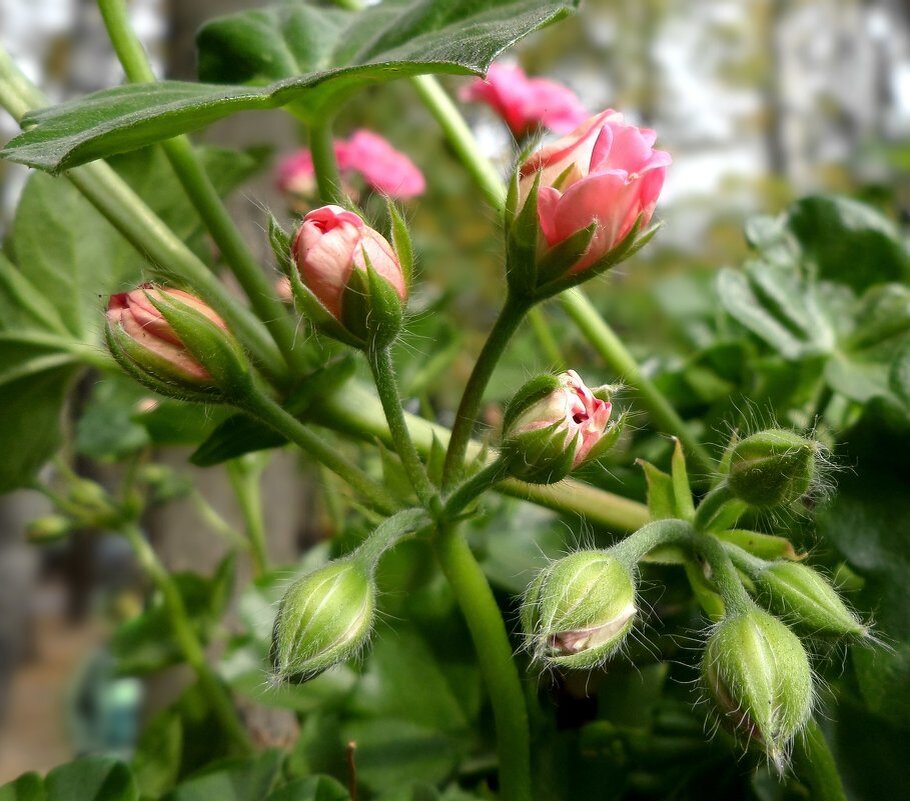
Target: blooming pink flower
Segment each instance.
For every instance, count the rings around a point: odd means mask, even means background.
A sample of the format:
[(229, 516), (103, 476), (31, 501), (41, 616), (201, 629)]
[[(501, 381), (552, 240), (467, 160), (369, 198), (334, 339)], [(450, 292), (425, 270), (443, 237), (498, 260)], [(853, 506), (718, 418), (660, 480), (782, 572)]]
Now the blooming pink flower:
[(510, 429), (510, 436), (556, 426), (556, 432), (565, 432), (565, 448), (574, 448), (573, 469), (582, 464), (606, 432), (612, 408), (610, 403), (596, 397), (573, 369), (558, 376), (560, 386), (521, 414)]
[(196, 310), (225, 331), (227, 327), (224, 322), (210, 307), (194, 296), (181, 290), (155, 287), (150, 284), (145, 284), (130, 292), (113, 294), (110, 298), (106, 314), (109, 325), (117, 326), (139, 346), (154, 356), (167, 362), (169, 368), (190, 382), (202, 384), (210, 383), (212, 377), (206, 368), (191, 354), (168, 322), (151, 300), (174, 300)]
[[(395, 149), (381, 136), (365, 129), (359, 129), (348, 140), (336, 139), (333, 144), (336, 161), (343, 179), (360, 174), (367, 185), (374, 190), (393, 198), (406, 199), (419, 195), (425, 191), (425, 181), (422, 173), (406, 155)], [(316, 187), (314, 166), (311, 151), (302, 148), (279, 162), (277, 183), (279, 190), (300, 195), (313, 195)]]
[(343, 297), (354, 270), (366, 271), (367, 259), (377, 274), (388, 282), (403, 301), (407, 296), (407, 287), (399, 261), (389, 242), (379, 233), (365, 224), (358, 215), (335, 205), (328, 205), (307, 213), (293, 241), (292, 252), (302, 282), (336, 319), (341, 320)]
[(348, 139), (347, 164), (349, 169), (360, 172), (367, 184), (377, 191), (390, 197), (405, 199), (422, 194), (425, 190), (425, 182), (423, 174), (406, 155), (396, 150), (382, 137), (368, 130), (359, 129)]
[(574, 274), (584, 270), (620, 243), (640, 217), (642, 228), (650, 221), (671, 160), (669, 153), (653, 149), (656, 132), (624, 123), (622, 115), (610, 109), (587, 120), (569, 135), (535, 152), (520, 168), (520, 194), (527, 198), (537, 173), (541, 173), (537, 211), (546, 247), (553, 247), (596, 221), (597, 227), (586, 252), (568, 272)]
[(529, 78), (519, 66), (491, 64), (485, 79), (476, 79), (462, 89), (459, 94), (461, 101), (485, 103), (500, 115), (516, 137), (521, 137), (539, 125), (558, 133), (569, 133), (585, 120), (588, 114), (578, 97), (568, 88), (546, 78)]

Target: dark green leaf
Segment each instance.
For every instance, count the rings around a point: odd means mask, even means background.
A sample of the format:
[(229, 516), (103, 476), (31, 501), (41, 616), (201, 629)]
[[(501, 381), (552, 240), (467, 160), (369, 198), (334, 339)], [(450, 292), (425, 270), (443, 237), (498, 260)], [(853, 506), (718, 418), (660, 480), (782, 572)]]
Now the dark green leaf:
[(138, 790), (128, 767), (123, 763), (109, 757), (87, 757), (63, 765), (51, 771), (46, 778), (47, 801), (138, 801)]
[(200, 60), (203, 78), (268, 84), (254, 87), (168, 82), (126, 85), (28, 115), (23, 123), (30, 128), (7, 144), (0, 156), (46, 170), (57, 171), (195, 130), (238, 111), (279, 107), (293, 102), (300, 112), (314, 115), (363, 85), (421, 73), (483, 73), (498, 54), (526, 34), (567, 15), (578, 1), (510, 0), (388, 0), (357, 13), (292, 4), (219, 19), (208, 24), (200, 35)]
[(333, 778), (328, 776), (312, 776), (307, 778), (295, 780), (270, 794), (265, 801), (349, 801), (350, 797), (346, 788)]
[(98, 460), (116, 460), (142, 449), (150, 443), (150, 438), (145, 427), (134, 421), (136, 406), (141, 398), (147, 393), (134, 382), (115, 374), (105, 378), (94, 386), (88, 403), (76, 426), (76, 436), (74, 446), (77, 452)]
[(167, 801), (260, 801), (267, 796), (279, 777), (283, 754), (276, 750), (269, 750), (254, 758), (248, 759), (226, 760), (212, 765), (204, 771), (183, 783), (165, 797)]
[(170, 708), (156, 716), (147, 727), (140, 738), (133, 758), (132, 767), (139, 789), (143, 797), (157, 798), (169, 790), (175, 785), (179, 775), (183, 742), (183, 726), (178, 713)]
[(46, 801), (46, 793), (42, 778), (36, 773), (26, 773), (15, 780), (0, 787), (0, 801)]

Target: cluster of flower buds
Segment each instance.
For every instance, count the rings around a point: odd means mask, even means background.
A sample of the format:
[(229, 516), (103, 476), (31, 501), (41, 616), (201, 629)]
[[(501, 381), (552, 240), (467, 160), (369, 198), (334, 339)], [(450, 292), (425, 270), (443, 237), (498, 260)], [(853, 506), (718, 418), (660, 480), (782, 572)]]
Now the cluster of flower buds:
[(536, 151), (521, 165), (510, 190), (506, 214), (508, 244), (507, 276), (514, 295), (537, 301), (583, 281), (629, 257), (649, 240), (655, 229), (648, 229), (671, 159), (668, 153), (654, 149), (655, 132), (626, 124), (620, 114), (609, 109), (585, 121), (573, 133)]
[(107, 310), (106, 338), (110, 352), (124, 370), (142, 384), (164, 395), (189, 400), (214, 400), (244, 392), (250, 379), (248, 363), (238, 343), (222, 319), (207, 305), (188, 292), (145, 284), (132, 291), (111, 296)]
[(310, 212), (305, 217), (293, 240), (290, 253), (296, 269), (290, 272), (291, 287), (299, 305), (319, 330), (343, 342), (358, 347), (388, 345), (397, 335), (402, 324), (404, 304), (408, 296), (408, 265), (403, 266), (396, 251), (382, 235), (366, 224), (358, 214), (334, 205), (328, 205)]
[(723, 725), (734, 734), (762, 747), (779, 770), (783, 769), (794, 737), (810, 719), (815, 694), (813, 676), (807, 653), (799, 638), (775, 617), (755, 606), (744, 611), (727, 616), (716, 626), (707, 643), (702, 664), (703, 682)]
[(578, 669), (590, 669), (599, 666), (619, 649), (634, 623), (636, 614), (634, 577), (631, 568), (608, 550), (583, 550), (557, 560), (539, 572), (526, 591), (521, 614), (522, 625), (533, 657), (543, 664), (554, 667)]
[(543, 375), (531, 380), (520, 389), (506, 408), (503, 425), (501, 453), (510, 474), (530, 483), (548, 484), (559, 481), (585, 462), (599, 458), (613, 445), (621, 432), (621, 422), (610, 425), (611, 409), (608, 388), (589, 389), (574, 370), (558, 375)]
[(289, 587), (280, 603), (273, 629), (270, 657), (276, 681), (302, 682), (313, 678), (334, 665), (354, 657), (368, 642), (374, 621), (376, 596), (371, 563), (354, 555), (334, 561), (298, 579)]

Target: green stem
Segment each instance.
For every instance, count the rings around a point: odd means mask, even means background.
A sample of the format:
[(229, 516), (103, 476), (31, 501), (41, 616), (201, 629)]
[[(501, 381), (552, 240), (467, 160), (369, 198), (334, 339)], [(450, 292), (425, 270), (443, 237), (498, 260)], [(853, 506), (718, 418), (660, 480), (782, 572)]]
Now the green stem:
[(405, 420), (390, 350), (387, 346), (374, 349), (370, 348), (366, 354), (389, 428), (392, 441), (411, 484), (424, 507), (433, 511), (439, 504), (438, 497), (412, 440)]
[(713, 489), (703, 498), (697, 507), (693, 523), (699, 531), (723, 530), (733, 527), (747, 508), (746, 504), (734, 497), (725, 481)]
[(535, 306), (528, 311), (528, 318), (533, 331), (550, 366), (551, 371), (564, 371), (567, 366), (555, 337), (549, 325), (543, 307)]
[(345, 196), (334, 150), (333, 129), (334, 115), (324, 112), (319, 121), (310, 126), (309, 130), (310, 138), (309, 143), (319, 194), (323, 202), (344, 205), (348, 201)]
[(810, 787), (812, 801), (846, 801), (847, 797), (838, 772), (835, 759), (821, 729), (816, 720), (811, 719), (800, 736), (796, 738), (794, 746), (794, 760), (797, 772)]
[(463, 467), (468, 446), (482, 398), (490, 378), (505, 348), (527, 311), (529, 306), (509, 295), (483, 347), (466, 385), (456, 414), (446, 455), (443, 472), (442, 485), (444, 491), (454, 483)]
[(691, 543), (695, 533), (690, 523), (681, 520), (669, 519), (654, 521), (644, 526), (620, 542), (612, 546), (610, 550), (615, 556), (630, 567), (642, 560), (649, 552), (661, 546), (674, 544)]
[[(162, 147), (178, 178), (213, 238), (226, 262), (249, 298), (253, 309), (269, 330), (288, 362), (292, 364), (295, 334), (294, 324), (256, 259), (247, 246), (195, 152), (188, 136), (182, 135), (162, 142)], [(131, 29), (124, 0), (98, 0), (98, 4), (112, 44), (129, 81), (136, 83), (155, 83), (156, 79), (141, 44)]]
[(370, 479), (362, 470), (339, 454), (338, 451), (312, 432), (275, 402), (255, 389), (243, 402), (241, 407), (292, 441), (306, 453), (338, 475), (366, 499), (373, 508), (384, 514), (392, 514), (397, 508), (395, 501), (382, 486)]
[(498, 459), (476, 473), (457, 488), (446, 501), (444, 509), (445, 520), (453, 521), (465, 507), (476, 498), (500, 482), (507, 474), (507, 462)]
[(437, 122), (468, 172), (489, 203), (500, 213), (505, 203), (506, 189), (500, 176), (492, 164), (480, 154), (475, 138), (458, 109), (434, 76), (421, 75), (411, 78), (411, 82), (420, 98)]
[(151, 546), (136, 526), (127, 525), (123, 530), (141, 566), (161, 594), (168, 614), (175, 638), (185, 660), (196, 674), (202, 691), (219, 721), (237, 749), (244, 753), (252, 753), (253, 747), (248, 734), (241, 722), (226, 690), (207, 662), (203, 648), (190, 621), (181, 595), (171, 576), (159, 560)]
[(711, 579), (716, 587), (724, 602), (727, 614), (744, 612), (750, 610), (754, 605), (743, 585), (735, 568), (727, 552), (717, 538), (711, 535), (698, 532), (694, 535), (693, 542), (694, 548), (706, 560), (711, 570)]
[(493, 708), (497, 738), (499, 762), (500, 796), (503, 801), (531, 801), (530, 765), (530, 748), (527, 710), (525, 704), (520, 676), (512, 656), (512, 650), (504, 622), (489, 584), (463, 536), (455, 528), (443, 528), (435, 541), (436, 554), (443, 571), (452, 587), (468, 626), (474, 643), (481, 671)]
[(577, 287), (567, 291), (559, 297), (563, 307), (601, 357), (618, 375), (622, 380), (636, 391), (656, 426), (665, 432), (676, 435), (681, 442), (689, 459), (698, 470), (707, 475), (715, 470), (713, 459), (665, 397), (643, 373), (634, 358), (609, 325), (603, 320), (589, 300)]
[[(261, 474), (265, 463), (260, 454), (253, 454), (228, 461), (226, 466), (229, 479), (244, 521), (244, 526), (250, 548), (255, 577), (263, 575), (268, 569), (267, 547), (261, 496)], [(252, 464), (250, 460), (255, 460), (259, 464)]]

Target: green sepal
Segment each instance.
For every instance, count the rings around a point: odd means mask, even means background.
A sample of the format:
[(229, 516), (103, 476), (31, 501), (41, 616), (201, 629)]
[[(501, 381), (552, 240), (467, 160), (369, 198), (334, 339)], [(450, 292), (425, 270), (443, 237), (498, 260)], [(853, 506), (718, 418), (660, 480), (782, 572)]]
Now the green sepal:
[(409, 287), (413, 279), (414, 263), (414, 257), (413, 244), (408, 225), (396, 204), (390, 198), (387, 202), (387, 208), (390, 221), (390, 230), (391, 242), (400, 264), (405, 281), (405, 286)]
[(741, 529), (730, 529), (716, 532), (714, 536), (723, 541), (732, 544), (761, 559), (770, 560), (785, 559), (789, 561), (800, 561), (806, 556), (797, 554), (791, 541), (785, 537)]
[(280, 272), (287, 276), (291, 271), (296, 272), (296, 267), (294, 263), (292, 252), (292, 236), (284, 230), (273, 214), (268, 213), (268, 240)]
[(109, 351), (120, 367), (140, 384), (163, 396), (185, 401), (204, 402), (224, 402), (224, 396), (220, 389), (208, 383), (200, 381), (178, 370), (167, 360), (140, 345), (119, 326), (108, 323), (105, 328), (105, 339)]
[(513, 223), (509, 226), (506, 241), (506, 278), (511, 293), (516, 297), (530, 299), (535, 297), (537, 284), (537, 245), (540, 233), (539, 221), (537, 211), (537, 199), (542, 174), (538, 171), (531, 189), (521, 209), (515, 217)]
[(565, 276), (586, 252), (599, 224), (595, 221), (546, 251), (537, 263), (537, 286), (544, 286)]
[(580, 433), (575, 434), (574, 443), (570, 438), (561, 420), (549, 426), (517, 434), (511, 434), (503, 443), (501, 450), (502, 457), (507, 465), (507, 473), (513, 477), (532, 484), (549, 484), (558, 482), (570, 474), (573, 468), (575, 454), (579, 445)]
[(371, 300), (369, 290), (369, 280), (366, 271), (354, 268), (342, 293), (341, 300), (341, 316), (340, 323), (350, 336), (363, 343), (362, 348), (370, 343), (370, 331), (368, 323), (371, 313)]
[(673, 519), (677, 516), (673, 481), (670, 475), (643, 459), (638, 458), (636, 462), (644, 471), (647, 489), (647, 504), (651, 520)]
[(403, 304), (391, 283), (378, 274), (371, 264), (368, 256), (364, 252), (368, 290), (369, 311), (366, 320), (370, 346), (374, 348), (385, 348), (392, 344), (400, 333), (403, 323), (404, 311)]
[(445, 462), (446, 448), (434, 432), (427, 461), (427, 472), (430, 481), (437, 487), (441, 485)]
[(509, 402), (504, 411), (502, 427), (505, 437), (516, 420), (522, 413), (554, 392), (561, 388), (561, 383), (555, 375), (549, 374), (541, 374), (527, 382), (519, 389)]
[(671, 473), (676, 515), (681, 519), (692, 522), (695, 516), (695, 506), (691, 491), (684, 452), (680, 440), (674, 436), (674, 447), (671, 459)]
[(289, 270), (288, 274), (296, 307), (302, 316), (308, 320), (315, 330), (352, 347), (363, 349), (365, 345), (365, 340), (356, 337), (343, 326), (325, 307), (301, 280), (297, 268)]
[(197, 310), (169, 295), (161, 294), (158, 298), (145, 291), (146, 298), (159, 311), (178, 337), (183, 345), (210, 374), (213, 380), (229, 399), (247, 394), (251, 386), (250, 364), (236, 338)]
[(623, 412), (616, 420), (609, 425), (603, 435), (589, 452), (585, 459), (585, 463), (595, 461), (601, 458), (616, 445), (623, 432), (628, 415)]

